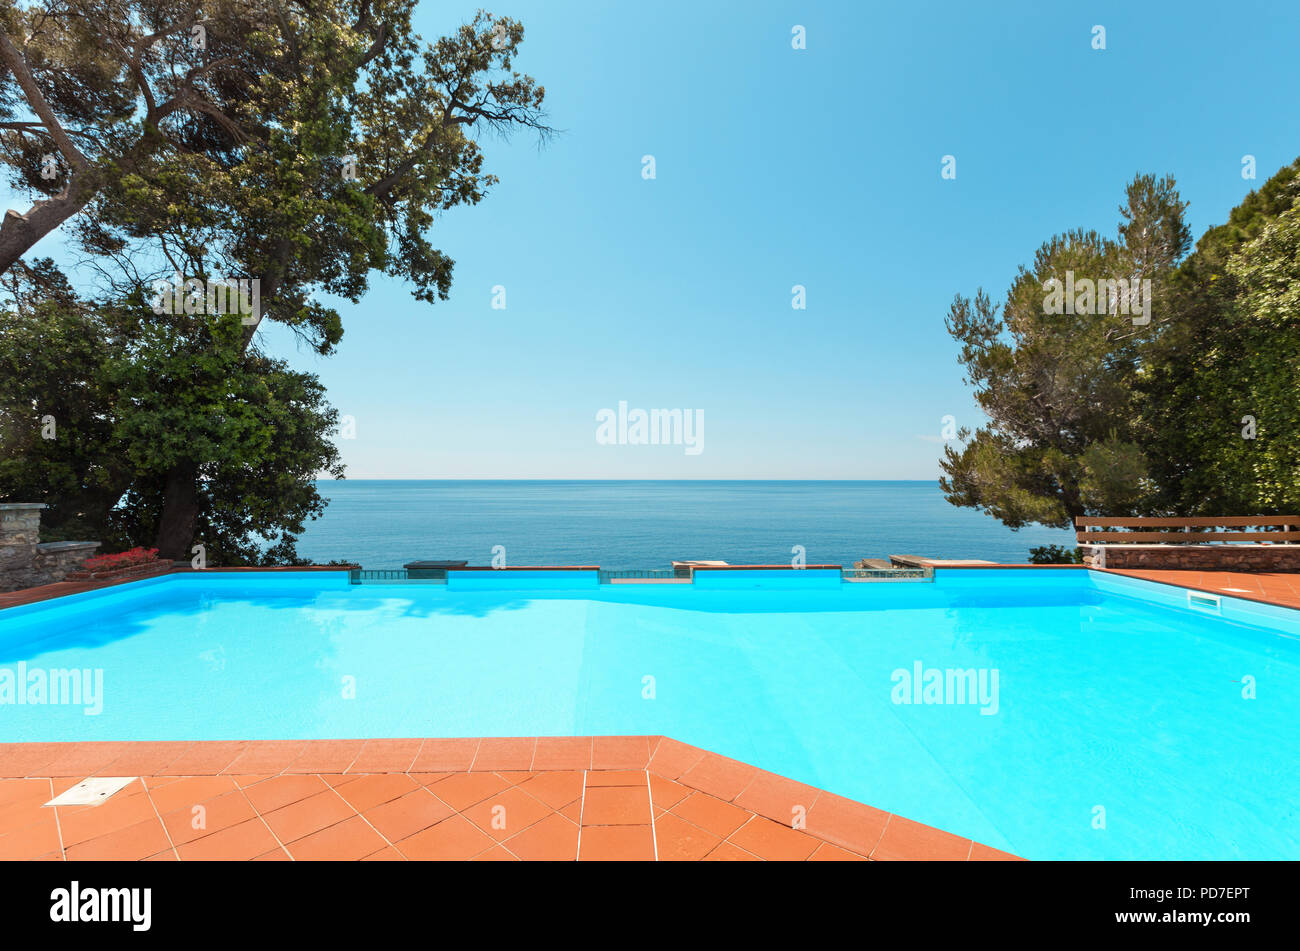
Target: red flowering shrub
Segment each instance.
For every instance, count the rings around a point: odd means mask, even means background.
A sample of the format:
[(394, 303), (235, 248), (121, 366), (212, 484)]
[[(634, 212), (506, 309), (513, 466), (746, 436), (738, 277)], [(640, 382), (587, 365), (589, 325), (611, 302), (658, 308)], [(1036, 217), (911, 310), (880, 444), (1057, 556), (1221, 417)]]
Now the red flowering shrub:
[(154, 548), (146, 549), (142, 547), (137, 547), (121, 553), (97, 555), (87, 559), (82, 570), (91, 571), (100, 571), (150, 563), (156, 560), (158, 549)]

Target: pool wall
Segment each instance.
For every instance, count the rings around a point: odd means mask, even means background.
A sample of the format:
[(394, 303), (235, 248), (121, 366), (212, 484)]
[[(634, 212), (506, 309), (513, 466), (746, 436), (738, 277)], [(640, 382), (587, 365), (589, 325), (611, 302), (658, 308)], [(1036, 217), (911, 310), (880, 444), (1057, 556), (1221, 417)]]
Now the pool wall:
[[(1271, 628), (1286, 636), (1300, 637), (1300, 610), (1246, 596), (1242, 597), (1081, 566), (970, 566), (934, 568), (933, 578), (874, 579), (866, 583), (847, 579), (839, 566), (817, 565), (799, 569), (788, 566), (738, 566), (697, 568), (692, 578), (681, 579), (670, 587), (704, 590), (767, 589), (793, 592), (802, 590), (875, 589), (896, 604), (900, 598), (914, 599), (917, 606), (932, 606), (964, 591), (977, 592), (987, 589), (1050, 591), (1060, 595), (1116, 596), (1199, 617), (1211, 616), (1238, 623)], [(42, 616), (57, 610), (60, 622), (136, 602), (143, 592), (198, 585), (215, 596), (228, 597), (243, 592), (258, 596), (298, 596), (311, 591), (334, 592), (389, 589), (409, 592), (422, 583), (399, 581), (350, 585), (348, 569), (218, 569), (178, 571), (165, 575), (104, 585), (0, 609), (0, 633), (9, 621)], [(485, 591), (590, 592), (606, 589), (595, 566), (544, 567), (524, 566), (500, 569), (482, 568), (450, 569), (445, 583), (434, 583), (437, 588), (466, 592)], [(636, 586), (636, 579), (622, 580), (617, 587)]]

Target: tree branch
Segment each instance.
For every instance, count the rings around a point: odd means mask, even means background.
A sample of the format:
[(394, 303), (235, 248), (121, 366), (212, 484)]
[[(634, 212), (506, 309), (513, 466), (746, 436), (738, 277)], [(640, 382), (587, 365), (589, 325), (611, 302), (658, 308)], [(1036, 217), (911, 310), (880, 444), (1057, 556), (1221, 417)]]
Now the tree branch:
[(0, 60), (10, 69), (23, 92), (33, 113), (37, 115), (70, 166), (83, 171), (90, 169), (90, 163), (64, 130), (34, 79), (25, 58), (13, 44), (6, 31), (0, 28)]

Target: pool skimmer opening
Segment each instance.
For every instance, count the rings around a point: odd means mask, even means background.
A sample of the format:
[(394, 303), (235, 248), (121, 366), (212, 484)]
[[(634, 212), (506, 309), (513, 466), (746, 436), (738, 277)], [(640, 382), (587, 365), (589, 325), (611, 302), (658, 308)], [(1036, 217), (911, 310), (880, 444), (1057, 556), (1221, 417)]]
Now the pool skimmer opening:
[(100, 804), (134, 781), (138, 777), (91, 777), (75, 785), (46, 803), (45, 806), (65, 806), (96, 805)]

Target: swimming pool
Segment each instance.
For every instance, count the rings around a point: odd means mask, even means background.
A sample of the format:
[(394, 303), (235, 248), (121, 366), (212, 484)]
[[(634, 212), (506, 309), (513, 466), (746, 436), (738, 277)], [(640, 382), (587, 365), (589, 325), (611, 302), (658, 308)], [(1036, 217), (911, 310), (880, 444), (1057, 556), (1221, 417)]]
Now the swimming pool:
[[(853, 583), (813, 569), (781, 572), (714, 571), (687, 585), (600, 585), (592, 572), (477, 572), (441, 585), (348, 585), (346, 573), (185, 573), (0, 612), (0, 695), (9, 670), (10, 695), (0, 698), (0, 741), (172, 740), (663, 734), (1028, 858), (1300, 858), (1295, 778), (1300, 772), (1300, 612), (1226, 597), (1217, 604), (1191, 604), (1185, 589), (1083, 570), (939, 569), (933, 582)], [(16, 703), (20, 673), (79, 670), (103, 679), (97, 695), (78, 704)]]

